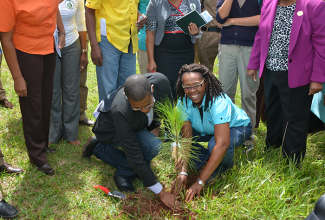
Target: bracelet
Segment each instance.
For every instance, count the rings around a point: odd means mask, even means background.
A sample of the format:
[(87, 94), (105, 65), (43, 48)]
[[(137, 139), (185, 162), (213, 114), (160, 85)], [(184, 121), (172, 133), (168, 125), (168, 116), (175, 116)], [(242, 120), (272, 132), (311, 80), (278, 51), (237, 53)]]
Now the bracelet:
[(87, 52), (89, 50), (86, 49), (82, 49), (82, 52)]
[(183, 175), (188, 176), (188, 173), (186, 172), (181, 172), (177, 174), (179, 175)]
[(59, 37), (61, 35), (66, 35), (66, 33), (62, 33), (58, 32)]

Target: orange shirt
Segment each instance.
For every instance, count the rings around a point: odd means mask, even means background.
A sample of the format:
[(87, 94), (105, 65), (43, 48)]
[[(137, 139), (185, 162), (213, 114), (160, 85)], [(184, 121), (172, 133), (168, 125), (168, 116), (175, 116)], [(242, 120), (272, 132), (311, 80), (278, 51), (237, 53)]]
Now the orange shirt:
[(8, 32), (13, 30), (13, 41), (15, 48), (24, 52), (32, 54), (46, 55), (54, 52), (54, 40), (53, 36), (56, 26), (56, 20), (59, 0), (0, 0), (0, 32)]

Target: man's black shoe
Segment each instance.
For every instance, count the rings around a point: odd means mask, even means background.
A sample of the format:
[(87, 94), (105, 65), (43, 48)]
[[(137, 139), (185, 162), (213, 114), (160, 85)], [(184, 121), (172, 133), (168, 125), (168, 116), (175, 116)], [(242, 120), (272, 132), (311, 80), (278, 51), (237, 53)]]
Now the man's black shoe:
[(6, 200), (1, 200), (0, 203), (0, 218), (7, 218), (5, 219), (13, 218), (17, 216), (18, 216), (19, 212), (15, 207), (11, 205), (6, 202), (4, 201)]
[(89, 137), (86, 143), (83, 147), (82, 157), (86, 158), (90, 159), (93, 153), (94, 149), (98, 143), (97, 138), (94, 136), (90, 136), (92, 137)]
[(114, 176), (114, 180), (118, 189), (125, 192), (129, 192), (131, 193), (135, 192), (135, 189), (132, 183), (133, 182), (129, 180), (122, 176), (117, 175), (115, 170)]

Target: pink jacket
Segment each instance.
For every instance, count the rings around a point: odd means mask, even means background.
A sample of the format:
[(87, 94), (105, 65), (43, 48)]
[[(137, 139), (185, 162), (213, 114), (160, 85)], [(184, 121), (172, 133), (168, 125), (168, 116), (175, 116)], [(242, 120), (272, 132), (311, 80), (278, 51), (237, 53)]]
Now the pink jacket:
[[(321, 0), (297, 0), (296, 7), (291, 30), (289, 46), (288, 65), (288, 77), (289, 87), (293, 88), (309, 84), (312, 81), (323, 83), (325, 80), (325, 2)], [(279, 0), (264, 0), (261, 13), (261, 17), (259, 25), (259, 30), (256, 35), (249, 62), (247, 68), (256, 70), (260, 69), (260, 77), (262, 76), (268, 52), (270, 38), (273, 27), (278, 1)]]

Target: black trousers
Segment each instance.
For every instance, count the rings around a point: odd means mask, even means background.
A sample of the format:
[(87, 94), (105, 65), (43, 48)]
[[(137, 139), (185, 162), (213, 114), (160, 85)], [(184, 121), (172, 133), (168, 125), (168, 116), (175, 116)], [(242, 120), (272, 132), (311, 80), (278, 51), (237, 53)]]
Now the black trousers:
[(28, 97), (19, 97), (20, 106), (23, 122), (23, 128), (26, 146), (29, 154), (30, 160), (32, 163), (39, 167), (47, 163), (45, 148), (48, 146), (49, 130), (50, 114), (53, 89), (53, 78), (56, 60), (56, 55), (53, 53), (46, 55), (37, 55), (26, 53), (16, 49), (17, 57), (23, 78), (24, 78), (27, 84)]
[(266, 144), (267, 148), (274, 147), (279, 147), (282, 145), (283, 156), (287, 156), (293, 159), (294, 158), (299, 163), (300, 159), (304, 157), (306, 150), (306, 142), (308, 129), (311, 104), (313, 96), (308, 94), (309, 92), (309, 84), (295, 88), (289, 88), (288, 81), (288, 71), (276, 71), (266, 70), (265, 77), (265, 85), (264, 85), (267, 122), (267, 131)]

